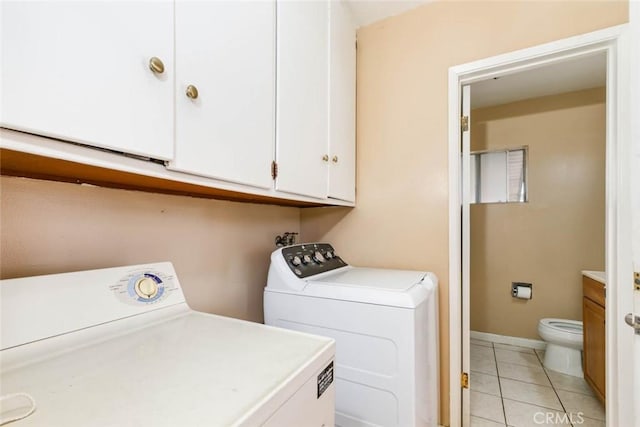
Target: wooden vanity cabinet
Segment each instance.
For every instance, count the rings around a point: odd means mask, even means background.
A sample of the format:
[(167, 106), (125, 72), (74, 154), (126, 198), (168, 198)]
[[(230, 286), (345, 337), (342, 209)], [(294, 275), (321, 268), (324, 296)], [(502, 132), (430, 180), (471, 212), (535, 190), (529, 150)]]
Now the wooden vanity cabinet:
[(583, 275), (583, 338), (584, 342), (583, 361), (584, 378), (593, 390), (598, 399), (605, 403), (605, 300), (605, 288), (604, 284)]

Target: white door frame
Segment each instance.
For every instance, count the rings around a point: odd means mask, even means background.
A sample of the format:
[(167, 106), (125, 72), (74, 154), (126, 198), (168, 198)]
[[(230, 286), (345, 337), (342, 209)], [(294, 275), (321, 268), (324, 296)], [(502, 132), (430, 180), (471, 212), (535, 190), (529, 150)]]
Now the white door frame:
[(461, 229), (462, 195), (460, 145), (461, 87), (476, 82), (538, 67), (595, 52), (607, 52), (606, 137), (606, 239), (607, 306), (606, 313), (607, 352), (606, 383), (607, 393), (606, 414), (607, 426), (623, 425), (634, 417), (633, 396), (633, 375), (622, 370), (633, 365), (632, 329), (624, 324), (624, 314), (633, 311), (631, 293), (626, 288), (619, 292), (619, 285), (631, 285), (629, 281), (633, 274), (631, 244), (631, 199), (630, 186), (631, 126), (629, 89), (631, 77), (629, 70), (628, 24), (626, 24), (452, 67), (449, 70), (449, 221), (449, 295), (450, 369), (450, 405), (451, 427), (462, 426), (462, 390), (460, 386), (462, 359), (462, 295), (469, 292), (469, 282), (462, 280), (463, 250), (469, 251), (469, 239), (462, 240)]
[[(631, 73), (630, 92), (631, 103), (630, 110), (630, 117), (637, 120), (632, 120), (631, 130), (632, 152), (631, 158), (632, 164), (631, 169), (632, 173), (631, 190), (632, 199), (631, 203), (633, 232), (632, 236), (634, 272), (640, 272), (640, 192), (638, 188), (640, 184), (640, 122), (636, 119), (640, 116), (640, 69), (640, 1), (629, 1), (629, 31), (631, 58), (630, 75)], [(640, 400), (640, 353), (640, 336), (634, 336), (634, 355), (636, 364), (634, 386), (634, 394), (636, 401)], [(640, 312), (640, 291), (636, 291), (634, 295), (634, 311), (637, 316)], [(640, 427), (640, 405), (636, 405), (634, 418), (636, 427)]]

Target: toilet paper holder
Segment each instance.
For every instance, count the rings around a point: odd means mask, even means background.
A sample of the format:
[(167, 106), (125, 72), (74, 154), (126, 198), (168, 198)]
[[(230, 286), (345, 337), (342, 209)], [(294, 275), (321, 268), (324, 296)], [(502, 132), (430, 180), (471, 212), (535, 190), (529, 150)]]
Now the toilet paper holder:
[(532, 299), (532, 283), (518, 282), (512, 282), (511, 293), (514, 298), (518, 298), (518, 289), (521, 288), (529, 288), (530, 294), (529, 298), (527, 299)]

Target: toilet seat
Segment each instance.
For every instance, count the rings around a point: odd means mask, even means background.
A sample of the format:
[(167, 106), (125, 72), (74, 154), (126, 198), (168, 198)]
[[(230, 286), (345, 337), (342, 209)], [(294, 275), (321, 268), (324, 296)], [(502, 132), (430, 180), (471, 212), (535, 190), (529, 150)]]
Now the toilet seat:
[(552, 318), (544, 318), (539, 321), (538, 328), (538, 334), (548, 343), (570, 347), (578, 350), (582, 350), (583, 344), (583, 326), (581, 321)]
[(583, 332), (583, 323), (580, 321), (552, 318), (546, 318), (540, 320), (541, 325), (555, 331), (565, 333), (573, 334), (582, 336)]

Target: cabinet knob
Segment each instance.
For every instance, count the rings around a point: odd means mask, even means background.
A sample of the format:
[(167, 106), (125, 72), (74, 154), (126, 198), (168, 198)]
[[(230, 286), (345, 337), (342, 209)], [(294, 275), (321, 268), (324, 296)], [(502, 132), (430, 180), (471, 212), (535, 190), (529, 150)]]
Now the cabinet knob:
[(326, 153), (322, 158), (323, 161), (328, 162), (329, 158), (329, 157)]
[(194, 100), (198, 98), (198, 89), (193, 85), (188, 85), (186, 89), (186, 96), (189, 98)]
[(149, 67), (152, 72), (156, 74), (162, 74), (164, 71), (164, 65), (162, 61), (162, 60), (157, 57), (151, 57), (149, 61)]
[(338, 156), (333, 156), (332, 161), (333, 163), (337, 163), (338, 161)]

